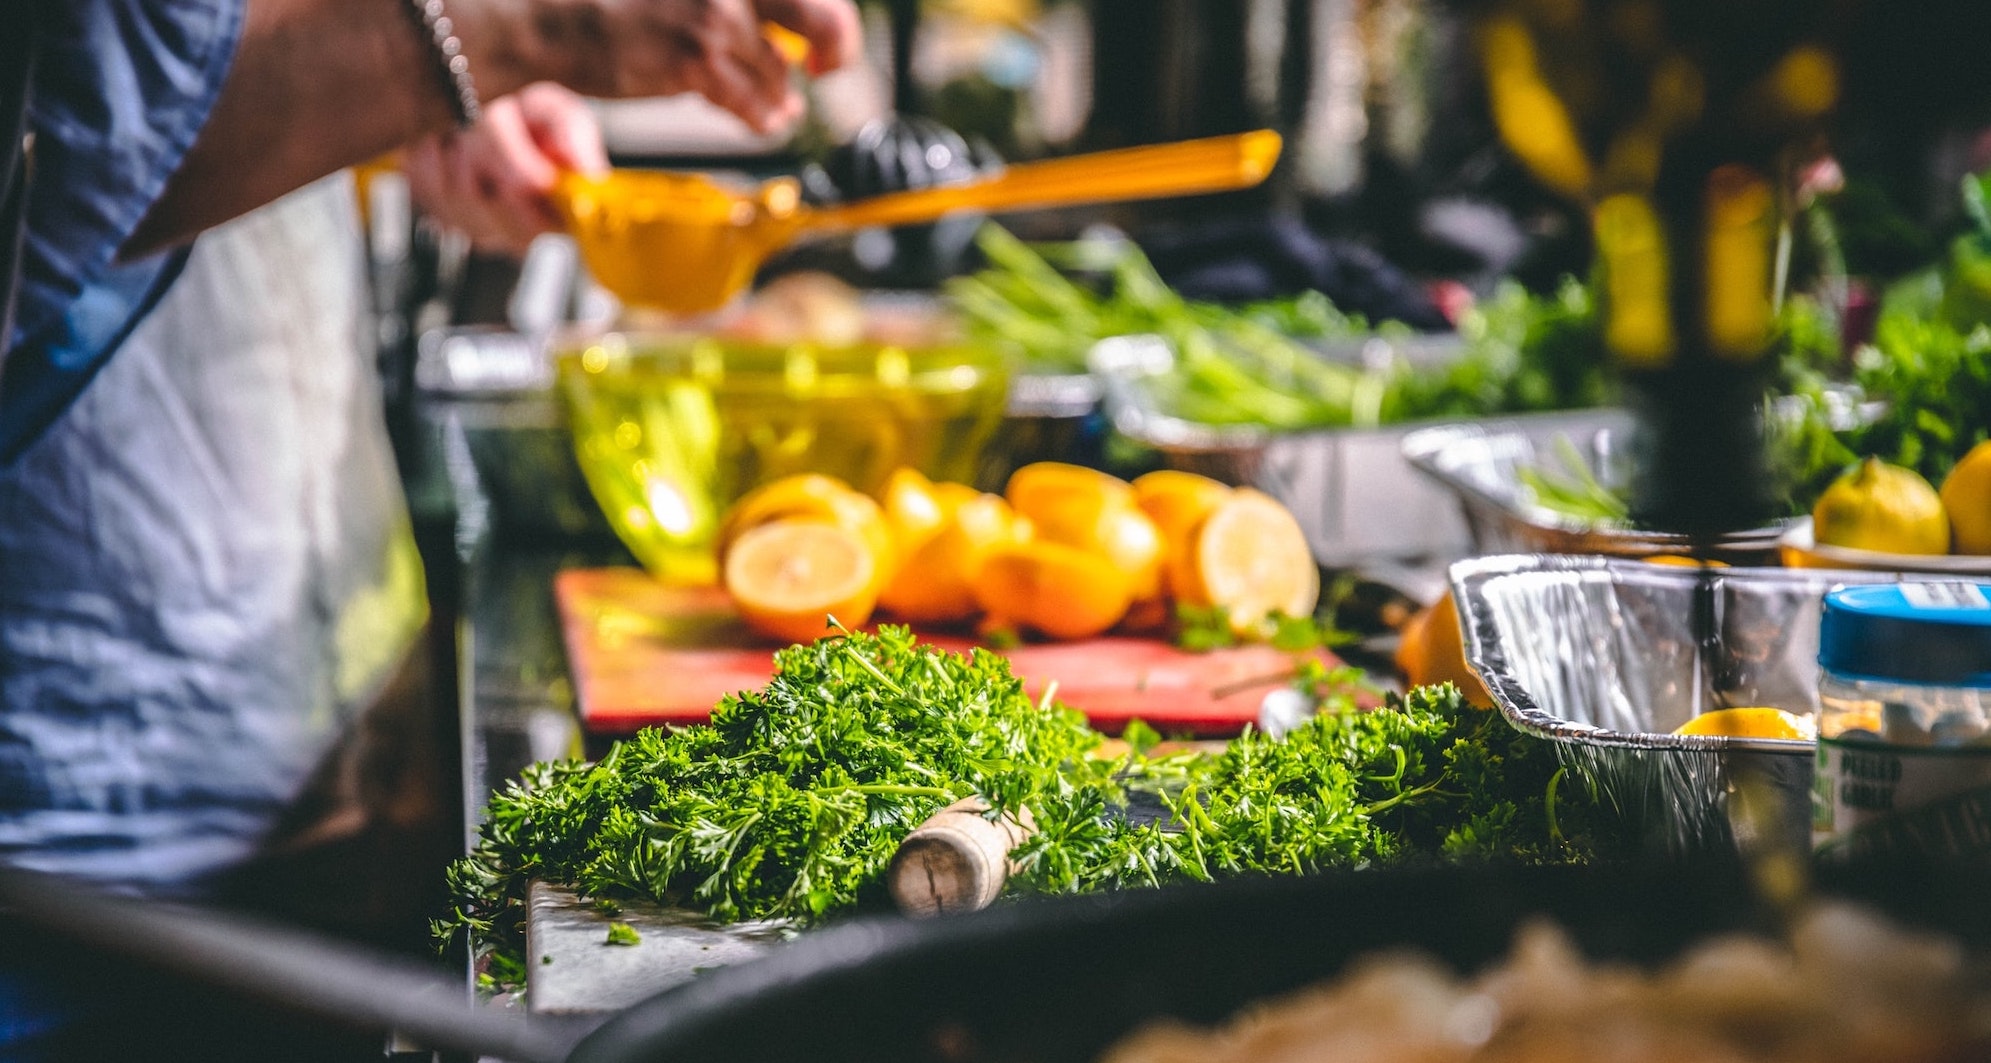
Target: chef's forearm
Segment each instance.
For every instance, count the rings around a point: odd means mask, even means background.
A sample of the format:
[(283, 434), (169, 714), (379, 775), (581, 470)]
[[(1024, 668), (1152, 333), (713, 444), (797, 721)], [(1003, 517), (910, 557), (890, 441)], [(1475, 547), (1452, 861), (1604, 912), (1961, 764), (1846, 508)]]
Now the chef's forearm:
[[(451, 89), (430, 36), (404, 0), (248, 0), (247, 24), (221, 95), (198, 139), (125, 249), (127, 257), (168, 247), (319, 177), (451, 125)], [(444, 0), (481, 98), (504, 96), (536, 80), (556, 81), (585, 94), (600, 96), (670, 95), (695, 90), (764, 131), (800, 115), (801, 105), (782, 57), (762, 34), (765, 21), (787, 27), (807, 40), (811, 73), (832, 70), (858, 54), (858, 17), (851, 0)]]
[[(249, 0), (243, 35), (221, 94), (196, 142), (123, 251), (129, 258), (185, 242), (202, 230), (246, 212), (325, 175), (452, 125), (454, 116), (437, 55), (406, 0)], [(520, 0), (459, 0), (447, 9), (464, 43), (479, 96), (491, 98), (565, 71), (553, 48), (539, 40)]]

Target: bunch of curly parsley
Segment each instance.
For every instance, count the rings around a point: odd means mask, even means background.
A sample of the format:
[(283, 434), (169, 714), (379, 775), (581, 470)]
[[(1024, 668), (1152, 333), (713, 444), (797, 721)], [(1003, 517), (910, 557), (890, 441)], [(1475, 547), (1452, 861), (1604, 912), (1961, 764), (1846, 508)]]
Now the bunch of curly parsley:
[[(1375, 709), (1359, 710), (1346, 692), (1350, 674), (1311, 671), (1302, 680), (1323, 694), (1323, 712), (1280, 739), (1249, 732), (1218, 753), (1151, 757), (1153, 732), (1136, 725), (1128, 751), (1115, 759), (1095, 756), (1101, 737), (1070, 709), (1032, 701), (1003, 659), (982, 650), (959, 656), (918, 644), (906, 629), (889, 627), (782, 650), (769, 686), (723, 699), (708, 725), (641, 732), (595, 763), (539, 764), (492, 801), (478, 848), (449, 871), (456, 909), (435, 928), (444, 939), (467, 927), (515, 945), (521, 938), (527, 881), (566, 883), (595, 898), (640, 898), (701, 910), (720, 920), (785, 919), (806, 923), (840, 912), (884, 905), (884, 872), (900, 840), (941, 806), (978, 794), (1000, 815), (1028, 808), (1038, 829), (1016, 850), (1011, 892), (1069, 892), (1430, 858), (1482, 858), (1558, 863), (1616, 854), (1628, 844), (1623, 827), (1578, 786), (1564, 784), (1552, 750), (1469, 705), (1450, 687), (1421, 688)], [(1166, 812), (1143, 821), (1123, 813), (1134, 790)]]
[(465, 926), (510, 937), (520, 932), (526, 883), (533, 878), (572, 885), (588, 896), (645, 898), (704, 911), (718, 919), (812, 919), (882, 899), (882, 874), (903, 836), (948, 802), (979, 793), (1000, 811), (1045, 804), (1075, 786), (1098, 785), (1113, 769), (1088, 757), (1101, 739), (1075, 711), (1031, 701), (1002, 658), (982, 650), (958, 656), (917, 644), (907, 629), (888, 627), (779, 651), (776, 674), (763, 690), (728, 696), (714, 710), (710, 724), (669, 731), (650, 729), (616, 745), (600, 761), (537, 764), (491, 801), (478, 846), (448, 872), (456, 910), (436, 927), (443, 936)]
[(1496, 713), (1475, 709), (1450, 685), (1417, 688), (1374, 709), (1359, 709), (1350, 695), (1351, 673), (1314, 670), (1300, 681), (1316, 689), (1322, 711), (1280, 738), (1249, 731), (1217, 754), (1133, 761), (1118, 766), (1114, 782), (1123, 790), (1151, 791), (1167, 809), (1166, 821), (1138, 824), (1111, 813), (1111, 796), (1080, 788), (1037, 813), (1038, 829), (1015, 853), (1021, 867), (1010, 883), (1012, 890), (1067, 892), (1272, 873), (1297, 873), (1406, 861), (1463, 860), (1562, 863), (1629, 857), (1634, 841), (1628, 824), (1565, 774), (1550, 744), (1517, 733)]

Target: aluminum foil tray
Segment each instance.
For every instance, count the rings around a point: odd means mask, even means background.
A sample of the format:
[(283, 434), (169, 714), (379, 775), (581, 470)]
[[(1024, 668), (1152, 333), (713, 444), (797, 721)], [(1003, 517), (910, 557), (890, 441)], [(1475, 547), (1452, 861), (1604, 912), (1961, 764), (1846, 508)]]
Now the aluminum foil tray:
[(1593, 475), (1606, 484), (1620, 483), (1629, 472), (1625, 443), (1633, 425), (1628, 411), (1602, 411), (1590, 425), (1553, 426), (1546, 432), (1509, 424), (1454, 424), (1423, 428), (1402, 438), (1402, 459), (1456, 496), (1476, 554), (1521, 553), (1586, 553), (1628, 558), (1688, 554), (1698, 547), (1705, 555), (1736, 565), (1778, 565), (1779, 541), (1792, 527), (1789, 521), (1721, 536), (1711, 542), (1698, 544), (1679, 534), (1598, 525), (1536, 504), (1521, 475), (1524, 469), (1558, 466), (1544, 455), (1559, 433), (1588, 465)]
[[(1104, 413), (1116, 432), (1161, 454), (1168, 466), (1202, 474), (1231, 484), (1255, 486), (1278, 499), (1295, 513), (1320, 563), (1335, 567), (1378, 561), (1450, 560), (1480, 553), (1477, 533), (1450, 489), (1419, 474), (1404, 454), (1405, 439), (1434, 422), (1393, 426), (1280, 432), (1253, 426), (1211, 426), (1164, 413), (1155, 397), (1151, 379), (1171, 369), (1174, 353), (1166, 342), (1150, 335), (1105, 339), (1091, 351), (1091, 365), (1104, 387)], [(1603, 428), (1629, 423), (1622, 411), (1594, 409), (1544, 414), (1515, 415), (1494, 422), (1502, 431), (1545, 442), (1559, 434), (1582, 438)], [(1439, 355), (1423, 348), (1396, 353), (1414, 363), (1437, 360)]]
[(1763, 844), (1808, 849), (1813, 742), (1675, 735), (1670, 732), (1698, 713), (1724, 707), (1771, 706), (1802, 714), (1817, 712), (1817, 636), (1823, 596), (1840, 585), (1938, 577), (1828, 570), (1690, 568), (1595, 557), (1526, 555), (1485, 557), (1453, 564), (1449, 572), (1464, 631), (1466, 657), (1507, 719), (1520, 731), (1554, 743), (1564, 763), (1636, 824), (1655, 850), (1675, 857)]

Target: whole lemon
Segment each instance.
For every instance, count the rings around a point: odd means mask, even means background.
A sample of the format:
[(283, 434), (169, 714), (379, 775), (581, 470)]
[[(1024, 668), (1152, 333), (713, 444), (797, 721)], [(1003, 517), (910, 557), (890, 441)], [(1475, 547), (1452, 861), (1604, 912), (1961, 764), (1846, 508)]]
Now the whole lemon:
[(1822, 545), (1900, 554), (1929, 555), (1948, 553), (1951, 527), (1941, 499), (1934, 488), (1916, 472), (1869, 457), (1834, 482), (1819, 498), (1813, 510), (1815, 541)]
[(1396, 663), (1409, 685), (1416, 686), (1449, 682), (1458, 686), (1471, 705), (1489, 709), (1494, 703), (1483, 682), (1466, 661), (1461, 623), (1454, 599), (1448, 590), (1431, 606), (1417, 613), (1401, 630)]
[(1978, 443), (1953, 468), (1944, 481), (1940, 495), (1952, 527), (1955, 553), (1991, 556), (1991, 440)]

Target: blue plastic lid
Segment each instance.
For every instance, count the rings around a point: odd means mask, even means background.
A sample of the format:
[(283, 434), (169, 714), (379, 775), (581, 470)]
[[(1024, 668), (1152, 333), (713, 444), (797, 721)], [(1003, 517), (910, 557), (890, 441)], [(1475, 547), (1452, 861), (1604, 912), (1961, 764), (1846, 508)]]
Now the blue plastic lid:
[(1825, 671), (1848, 677), (1917, 684), (1991, 688), (1991, 586), (1945, 581), (1853, 586), (1833, 591), (1825, 596), (1818, 662)]

